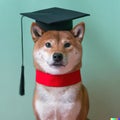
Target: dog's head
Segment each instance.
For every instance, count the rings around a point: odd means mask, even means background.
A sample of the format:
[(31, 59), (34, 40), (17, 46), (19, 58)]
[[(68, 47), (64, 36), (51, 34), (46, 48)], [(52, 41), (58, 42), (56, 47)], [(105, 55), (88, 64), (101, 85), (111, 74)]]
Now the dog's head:
[(82, 22), (74, 27), (71, 31), (48, 31), (46, 32), (40, 28), (40, 26), (36, 23), (32, 23), (31, 28), (31, 33), (35, 44), (34, 45), (33, 55), (35, 68), (51, 74), (63, 74), (74, 71), (80, 69), (82, 62), (81, 64), (82, 58), (82, 48), (81, 44), (84, 34), (85, 28), (85, 24)]

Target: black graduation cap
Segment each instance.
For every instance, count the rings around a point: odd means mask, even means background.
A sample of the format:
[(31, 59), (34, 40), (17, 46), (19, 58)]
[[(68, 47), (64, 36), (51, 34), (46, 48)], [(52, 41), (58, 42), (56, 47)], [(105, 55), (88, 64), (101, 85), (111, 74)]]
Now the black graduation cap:
[(35, 20), (40, 26), (43, 30), (47, 31), (48, 30), (71, 30), (72, 28), (72, 20), (75, 19), (87, 16), (89, 16), (89, 14), (84, 13), (71, 10), (69, 10), (61, 8), (53, 7), (54, 8), (50, 8), (46, 9), (33, 12), (23, 13), (20, 14), (27, 17), (28, 17)]
[(45, 31), (52, 30), (71, 30), (73, 26), (73, 20), (79, 18), (91, 15), (89, 14), (88, 14), (76, 11), (60, 8), (54, 7), (52, 8), (50, 8), (37, 11), (33, 12), (23, 13), (21, 13), (22, 17), (21, 18), (21, 35), (22, 51), (22, 60), (21, 73), (20, 90), (20, 95), (24, 95), (25, 90), (24, 89), (24, 64), (23, 57), (24, 59), (23, 50), (23, 25), (22, 20), (23, 22), (23, 17), (25, 16), (29, 18), (34, 19), (39, 26)]

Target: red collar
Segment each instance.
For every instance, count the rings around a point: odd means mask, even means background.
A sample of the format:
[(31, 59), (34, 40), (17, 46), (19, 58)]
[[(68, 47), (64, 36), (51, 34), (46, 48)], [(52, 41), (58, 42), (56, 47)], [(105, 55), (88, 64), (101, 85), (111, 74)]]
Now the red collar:
[(39, 84), (46, 85), (44, 86), (56, 87), (60, 87), (69, 86), (77, 83), (81, 81), (81, 77), (80, 70), (78, 70), (74, 72), (66, 74), (60, 75), (53, 75), (46, 73), (43, 72), (39, 70), (36, 70), (36, 82)]

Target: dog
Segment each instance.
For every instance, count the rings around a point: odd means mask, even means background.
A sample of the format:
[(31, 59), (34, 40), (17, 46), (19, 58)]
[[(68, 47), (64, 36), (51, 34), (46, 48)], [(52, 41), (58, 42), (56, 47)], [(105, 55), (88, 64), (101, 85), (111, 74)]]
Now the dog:
[[(31, 32), (32, 38), (34, 42), (33, 54), (33, 58), (35, 69), (39, 70), (45, 73), (47, 73), (51, 75), (62, 75), (72, 73), (80, 69), (82, 65), (82, 41), (84, 36), (85, 28), (85, 24), (86, 23), (82, 22), (75, 26), (72, 30), (68, 31), (58, 31), (54, 30), (44, 31), (35, 21), (31, 26)], [(81, 81), (77, 83), (69, 86), (59, 87), (51, 87), (36, 83), (33, 100), (33, 107), (36, 120), (87, 120), (87, 117), (89, 109), (89, 100), (87, 91), (85, 87), (82, 83)]]

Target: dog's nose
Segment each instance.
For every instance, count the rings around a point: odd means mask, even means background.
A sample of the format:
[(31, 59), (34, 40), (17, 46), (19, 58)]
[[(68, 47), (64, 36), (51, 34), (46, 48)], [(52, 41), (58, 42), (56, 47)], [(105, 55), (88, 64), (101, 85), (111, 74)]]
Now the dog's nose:
[(60, 53), (54, 53), (53, 55), (53, 59), (55, 62), (59, 62), (62, 61), (63, 57), (64, 56)]

